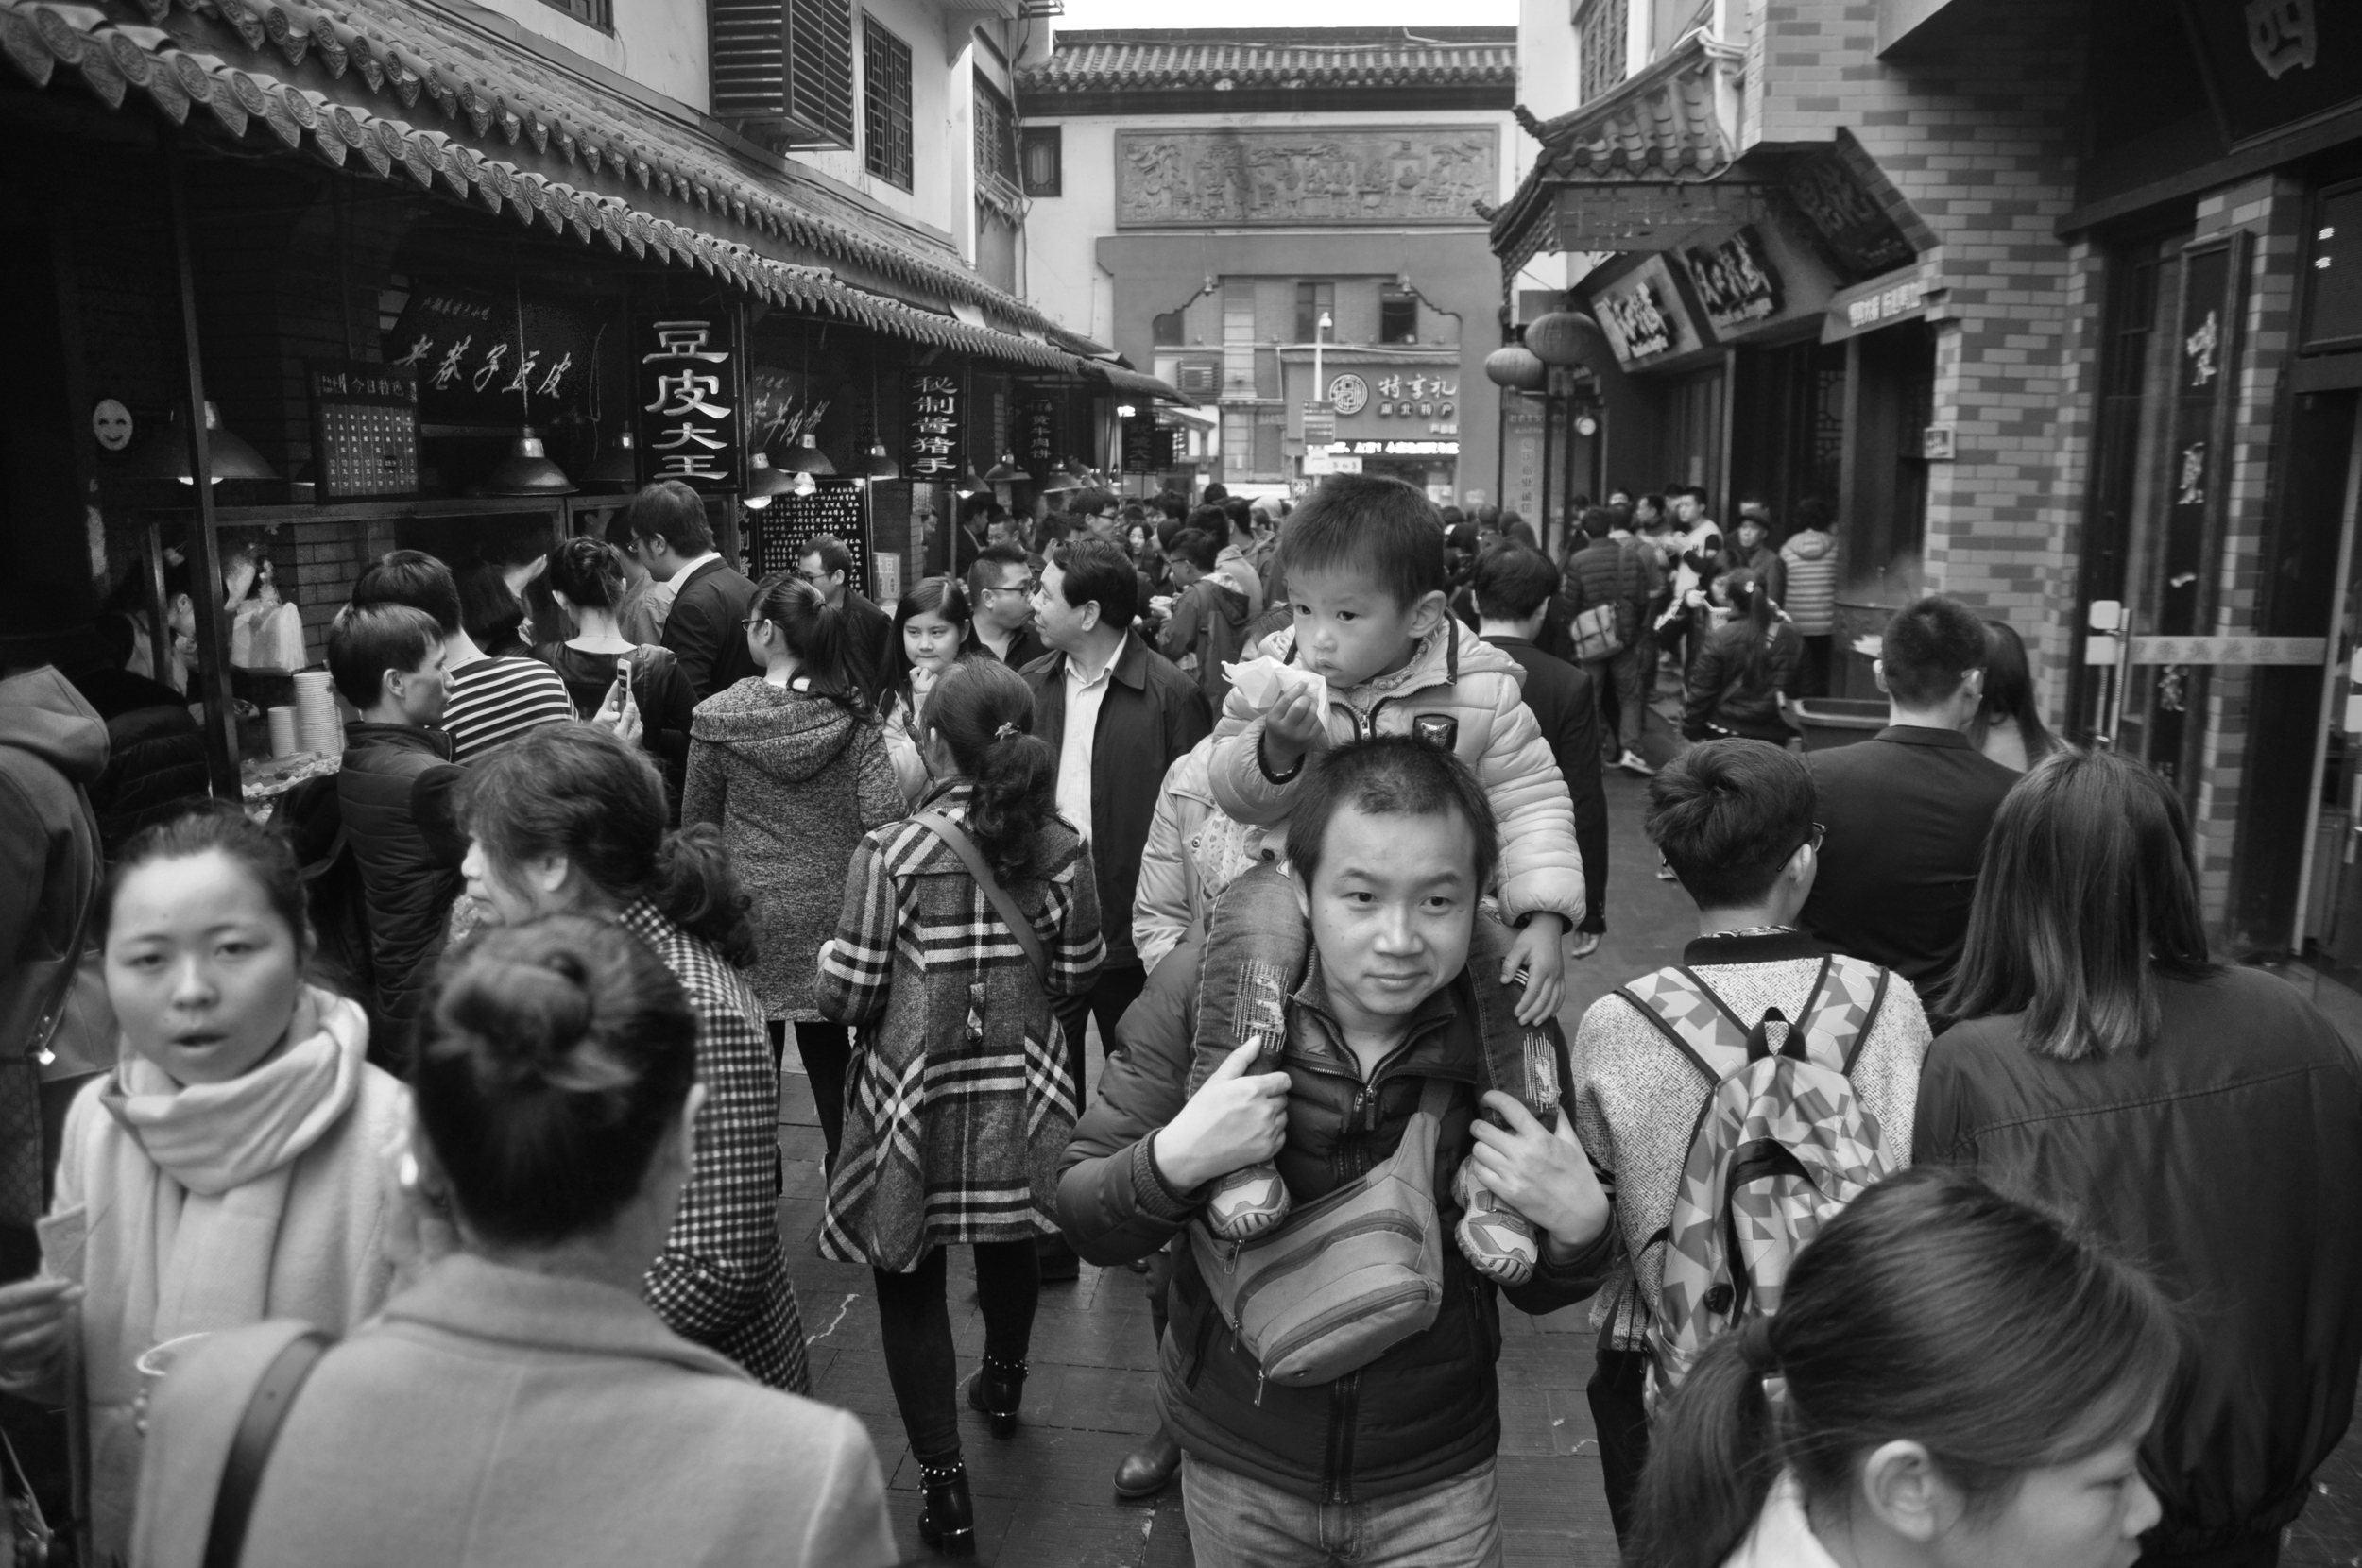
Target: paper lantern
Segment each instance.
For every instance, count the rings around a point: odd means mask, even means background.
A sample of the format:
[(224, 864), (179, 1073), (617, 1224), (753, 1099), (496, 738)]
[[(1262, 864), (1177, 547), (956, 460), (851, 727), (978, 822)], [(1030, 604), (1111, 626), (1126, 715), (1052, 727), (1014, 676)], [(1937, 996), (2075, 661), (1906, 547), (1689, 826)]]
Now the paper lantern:
[(1606, 346), (1599, 326), (1588, 315), (1564, 311), (1548, 314), (1530, 324), (1525, 331), (1525, 346), (1548, 366), (1571, 366), (1581, 365)]
[(1523, 345), (1512, 344), (1497, 349), (1484, 361), (1484, 370), (1489, 380), (1502, 388), (1523, 392), (1539, 392), (1546, 386), (1549, 366), (1534, 353)]

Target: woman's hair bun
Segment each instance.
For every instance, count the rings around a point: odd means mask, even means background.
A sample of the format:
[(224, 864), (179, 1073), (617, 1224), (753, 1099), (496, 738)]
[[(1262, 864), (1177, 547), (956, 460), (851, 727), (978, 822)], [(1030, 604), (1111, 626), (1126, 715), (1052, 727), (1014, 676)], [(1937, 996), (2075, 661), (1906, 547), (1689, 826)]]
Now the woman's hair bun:
[(436, 1018), (447, 1031), (471, 1037), (485, 1073), (515, 1089), (537, 1085), (561, 1091), (587, 1092), (612, 1085), (612, 1074), (600, 1072), (577, 1051), (592, 1026), (594, 1003), (579, 952), (555, 951), (527, 957), (488, 954), (457, 970), (442, 992)]

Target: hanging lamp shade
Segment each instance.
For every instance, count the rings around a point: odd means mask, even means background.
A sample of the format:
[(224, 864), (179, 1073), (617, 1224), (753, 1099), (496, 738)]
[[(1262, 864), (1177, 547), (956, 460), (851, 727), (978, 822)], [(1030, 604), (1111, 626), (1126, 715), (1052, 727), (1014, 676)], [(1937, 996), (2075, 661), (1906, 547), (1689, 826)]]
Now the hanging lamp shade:
[(524, 426), (512, 445), (509, 452), (494, 469), (485, 487), (488, 494), (506, 496), (555, 496), (573, 493), (577, 487), (557, 465), (547, 456), (543, 444), (529, 426)]
[(1070, 462), (1053, 469), (1040, 486), (1041, 493), (1048, 494), (1076, 491), (1085, 487), (1083, 480), (1077, 475)]
[(989, 485), (1015, 483), (1029, 478), (1027, 471), (1018, 466), (1012, 453), (1003, 453), (994, 467), (983, 476), (984, 482)]
[(807, 497), (816, 492), (818, 486), (812, 473), (796, 470), (788, 474), (788, 493), (800, 497)]
[(584, 473), (584, 483), (629, 488), (636, 484), (638, 471), (634, 437), (629, 429), (620, 432), (615, 446), (593, 461)]
[(808, 475), (791, 474), (774, 467), (765, 453), (758, 452), (750, 459), (748, 480), (741, 497), (743, 504), (751, 510), (759, 511), (768, 507), (776, 497), (784, 493), (809, 493), (796, 491), (795, 482), (798, 477), (809, 482)]
[(864, 467), (864, 477), (873, 480), (895, 480), (900, 477), (900, 469), (881, 440), (872, 444), (867, 452)]
[[(211, 481), (217, 484), (227, 480), (277, 479), (277, 473), (252, 446), (223, 425), (216, 402), (208, 399), (204, 404)], [(175, 409), (162, 433), (128, 470), (134, 477), (175, 480), (191, 484), (187, 434), (181, 410)]]
[(1524, 346), (1547, 366), (1574, 366), (1607, 348), (1601, 330), (1590, 316), (1568, 310), (1547, 314), (1527, 326)]
[(802, 435), (797, 446), (792, 449), (785, 466), (788, 469), (808, 475), (831, 476), (836, 473), (835, 466), (826, 453), (817, 447), (814, 434), (806, 431)]
[(1520, 344), (1510, 344), (1496, 350), (1484, 360), (1484, 370), (1489, 380), (1502, 388), (1522, 392), (1539, 392), (1547, 385), (1549, 366), (1531, 349)]

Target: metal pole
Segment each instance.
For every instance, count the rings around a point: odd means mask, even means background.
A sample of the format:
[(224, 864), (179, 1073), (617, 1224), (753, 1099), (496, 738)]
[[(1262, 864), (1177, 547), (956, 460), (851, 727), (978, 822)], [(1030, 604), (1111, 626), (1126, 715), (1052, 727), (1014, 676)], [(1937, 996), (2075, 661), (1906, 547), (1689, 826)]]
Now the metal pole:
[(1548, 549), (1549, 542), (1549, 521), (1551, 506), (1551, 485), (1554, 461), (1552, 445), (1555, 420), (1555, 399), (1546, 388), (1544, 395), (1543, 446), (1540, 468), (1540, 516), (1534, 520), (1537, 536)]
[(177, 145), (167, 138), (163, 150), (175, 257), (177, 263), (185, 366), (189, 470), (197, 508), (186, 551), (200, 658), (196, 677), (204, 712), (203, 731), (210, 785), (215, 796), (233, 801), (243, 800), (229, 672), (230, 639), (216, 535), (203, 374), (182, 161)]

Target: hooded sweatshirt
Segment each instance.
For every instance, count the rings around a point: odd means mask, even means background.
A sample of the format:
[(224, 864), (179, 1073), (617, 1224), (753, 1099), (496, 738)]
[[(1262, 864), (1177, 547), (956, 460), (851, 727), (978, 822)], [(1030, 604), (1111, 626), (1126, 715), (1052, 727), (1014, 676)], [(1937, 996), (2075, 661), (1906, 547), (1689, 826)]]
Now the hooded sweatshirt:
[(1833, 630), (1837, 557), (1836, 540), (1824, 530), (1803, 530), (1791, 536), (1781, 548), (1780, 557), (1786, 566), (1786, 595), (1780, 602), (1800, 633), (1809, 637), (1828, 636)]
[(693, 718), (682, 812), (683, 826), (710, 821), (721, 827), (742, 883), (750, 896), (761, 953), (753, 981), (767, 1018), (812, 1022), (822, 1018), (813, 998), (818, 948), (834, 931), (848, 867), (864, 834), (904, 816), (903, 797), (878, 723), (812, 690), (803, 676), (783, 688), (759, 677), (743, 679), (697, 706)]
[(1212, 712), (1220, 713), (1230, 684), (1223, 664), (1236, 661), (1246, 639), (1246, 627), (1257, 612), (1251, 596), (1229, 577), (1210, 574), (1200, 578), (1178, 597), (1158, 640), (1159, 651), (1195, 679)]

